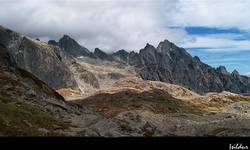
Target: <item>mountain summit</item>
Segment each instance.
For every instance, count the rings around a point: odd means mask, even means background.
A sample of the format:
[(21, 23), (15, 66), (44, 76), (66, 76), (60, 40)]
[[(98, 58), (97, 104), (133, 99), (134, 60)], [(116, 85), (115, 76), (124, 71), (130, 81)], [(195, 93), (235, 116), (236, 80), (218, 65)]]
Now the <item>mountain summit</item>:
[(107, 54), (103, 51), (98, 48), (95, 48), (94, 53), (95, 56), (102, 60), (107, 60), (112, 61), (112, 56), (111, 56)]
[(75, 57), (83, 56), (87, 56), (91, 57), (92, 56), (90, 51), (86, 48), (78, 44), (74, 39), (67, 35), (64, 35), (59, 41), (58, 43), (59, 47), (66, 51), (68, 53)]
[(250, 78), (245, 76), (241, 76), (236, 70), (232, 74), (228, 73), (225, 67), (221, 66), (216, 69), (200, 61), (200, 60), (197, 56), (193, 57), (183, 48), (181, 48), (172, 43), (167, 40), (163, 40), (165, 41), (160, 42), (157, 48), (149, 44), (146, 44), (145, 48), (141, 49), (139, 53), (131, 52), (125, 58), (123, 57), (127, 55), (116, 55), (116, 57), (121, 57), (122, 60), (127, 60), (127, 63), (137, 68), (137, 71), (143, 79), (148, 80), (152, 80), (165, 82), (180, 85), (197, 92), (200, 93), (215, 92), (228, 91), (236, 93), (250, 93)]

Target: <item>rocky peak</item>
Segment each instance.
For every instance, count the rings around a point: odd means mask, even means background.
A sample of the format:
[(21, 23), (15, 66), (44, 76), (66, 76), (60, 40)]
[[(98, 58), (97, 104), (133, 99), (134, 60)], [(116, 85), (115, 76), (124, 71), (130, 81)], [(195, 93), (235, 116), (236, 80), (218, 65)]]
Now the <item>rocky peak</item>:
[(236, 70), (234, 70), (231, 74), (232, 77), (237, 78), (240, 76), (239, 72)]
[(165, 55), (169, 58), (172, 59), (172, 57), (176, 57), (177, 58), (179, 57), (181, 59), (189, 59), (189, 60), (193, 59), (191, 55), (188, 53), (187, 52), (184, 48), (181, 48), (177, 46), (173, 43), (167, 40), (163, 40), (165, 41), (160, 42), (157, 48), (157, 52), (161, 53), (161, 54)]
[(128, 59), (128, 63), (133, 66), (140, 67), (138, 66), (142, 66), (142, 61), (141, 63), (140, 55), (137, 53), (133, 51), (129, 53)]
[(170, 50), (173, 44), (174, 43), (169, 42), (171, 41), (165, 40), (161, 42), (160, 42), (157, 48), (157, 49), (158, 52), (162, 52)]
[(50, 40), (49, 39), (48, 44), (55, 46), (58, 46), (59, 45), (58, 42), (57, 42), (54, 40)]
[(224, 75), (228, 74), (228, 72), (225, 67), (226, 66), (220, 66), (216, 69), (219, 73), (226, 74)]
[(95, 55), (95, 53), (97, 54), (101, 53), (102, 54), (108, 55), (106, 53), (98, 48), (95, 48), (94, 53)]
[(70, 40), (74, 41), (74, 39), (73, 39), (68, 35), (64, 34), (62, 38), (63, 39)]
[(199, 62), (200, 62), (200, 58), (197, 56), (195, 56), (193, 57), (194, 61)]
[(122, 61), (127, 62), (128, 61), (128, 57), (129, 53), (123, 49), (121, 50), (120, 50), (112, 54), (113, 57), (117, 57)]
[(144, 48), (140, 50), (139, 54), (144, 55), (145, 55), (149, 54), (154, 55), (155, 51), (156, 53), (156, 49), (152, 44), (151, 46), (148, 42)]
[(231, 75), (227, 72), (226, 68), (222, 66), (216, 69), (200, 61), (200, 60), (197, 56), (193, 57), (183, 48), (179, 47), (172, 43), (167, 40), (163, 40), (165, 41), (160, 42), (156, 50), (151, 44), (147, 44), (145, 48), (141, 49), (139, 53), (131, 52), (128, 57), (129, 64), (135, 66), (139, 75), (146, 80), (153, 80), (171, 83), (183, 86), (193, 90), (199, 93), (214, 92), (220, 92), (224, 90), (236, 93), (248, 93), (250, 90), (250, 78), (240, 76), (238, 72), (234, 71)]
[(111, 61), (112, 59), (111, 55), (106, 54), (106, 53), (98, 48), (95, 48), (94, 53), (94, 55), (98, 58), (102, 60), (107, 60)]
[(116, 52), (112, 54), (117, 55), (127, 56), (129, 53), (123, 49), (119, 50)]
[(92, 56), (90, 52), (87, 48), (83, 47), (77, 43), (74, 39), (67, 35), (65, 35), (59, 40), (59, 44), (58, 42), (60, 48), (64, 49), (65, 51), (73, 56), (77, 57), (82, 56)]
[(63, 36), (59, 41), (59, 45), (61, 48), (65, 48), (65, 49), (69, 48), (80, 47), (80, 46), (74, 39), (67, 35), (63, 35)]
[(149, 49), (154, 49), (156, 48), (152, 45), (148, 43), (147, 43), (144, 49), (146, 50)]

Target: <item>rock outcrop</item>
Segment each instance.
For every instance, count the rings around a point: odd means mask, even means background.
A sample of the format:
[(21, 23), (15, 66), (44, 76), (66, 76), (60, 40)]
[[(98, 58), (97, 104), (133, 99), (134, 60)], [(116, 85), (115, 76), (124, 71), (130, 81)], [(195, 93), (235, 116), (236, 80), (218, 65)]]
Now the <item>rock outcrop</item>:
[(50, 40), (49, 39), (48, 44), (55, 46), (59, 46), (58, 42), (57, 42), (54, 40)]
[(0, 81), (1, 86), (0, 89), (0, 98), (4, 97), (13, 100), (11, 101), (19, 100), (23, 100), (27, 102), (35, 105), (42, 106), (44, 110), (47, 109), (51, 113), (57, 116), (61, 115), (67, 112), (77, 113), (77, 107), (67, 103), (62, 96), (58, 94), (55, 90), (49, 87), (45, 83), (29, 72), (18, 67), (18, 64), (15, 63), (13, 56), (9, 53), (7, 48), (0, 44), (0, 72), (1, 70)]
[(239, 75), (238, 71), (233, 71), (231, 74), (227, 72), (226, 68), (222, 66), (216, 69), (200, 61), (200, 60), (197, 56), (193, 57), (184, 49), (179, 47), (172, 43), (167, 40), (159, 43), (158, 47), (156, 48), (148, 43), (139, 53), (131, 52), (127, 55), (125, 52), (124, 55), (116, 55), (116, 57), (120, 57), (120, 59), (125, 60), (131, 65), (136, 67), (138, 72), (143, 79), (148, 80), (153, 80), (165, 82), (180, 85), (199, 93), (214, 92), (228, 91), (236, 93), (250, 93), (250, 78), (245, 76)]
[(228, 92), (216, 93), (208, 93), (205, 95), (200, 95), (193, 92), (180, 86), (156, 81), (147, 81), (136, 78), (126, 78), (118, 81), (108, 88), (101, 89), (93, 95), (82, 100), (74, 101), (77, 104), (90, 107), (107, 117), (118, 119), (120, 122), (122, 130), (129, 132), (131, 136), (211, 136), (249, 136), (249, 116), (250, 98)]
[(112, 54), (112, 56), (113, 58), (118, 60), (119, 61), (127, 62), (128, 61), (128, 57), (129, 53), (126, 51), (122, 49), (123, 50), (120, 50)]
[[(226, 68), (223, 66), (217, 67), (219, 68), (214, 68), (204, 63), (196, 56), (192, 57), (185, 49), (179, 47), (167, 40), (160, 42), (158, 46), (155, 47), (147, 43), (147, 45), (137, 53), (133, 51), (129, 53), (124, 50), (120, 50), (112, 54), (108, 54), (104, 52), (98, 48), (95, 49), (94, 53), (90, 52), (85, 48), (81, 46), (74, 40), (68, 36), (64, 36), (59, 42), (59, 46), (74, 56), (87, 56), (95, 59), (98, 58), (102, 60), (113, 61), (119, 62), (125, 64), (130, 65), (136, 68), (137, 72), (141, 77), (142, 79), (149, 80), (160, 81), (180, 85), (192, 90), (201, 94), (209, 92), (215, 92), (228, 91), (236, 93), (250, 93), (250, 77), (240, 75), (236, 70), (231, 73), (227, 72)], [(49, 41), (52, 45), (56, 45), (57, 42), (53, 41)], [(77, 54), (73, 52), (77, 50)]]
[(72, 73), (70, 71), (67, 66), (62, 60), (62, 56), (63, 52), (57, 47), (48, 45), (48, 44), (41, 42), (19, 34), (8, 29), (6, 29), (0, 26), (0, 44), (5, 47), (8, 53), (12, 57), (14, 62), (18, 68), (22, 69), (31, 73), (54, 89), (65, 87), (73, 87), (71, 88), (77, 87), (75, 80)]
[(107, 54), (103, 51), (98, 48), (95, 48), (94, 53), (94, 55), (98, 58), (102, 60), (106, 60), (111, 61), (113, 60), (112, 56)]
[(1, 109), (0, 118), (1, 125), (0, 132), (0, 136), (79, 136), (99, 136), (112, 137), (114, 136), (119, 137), (129, 135), (129, 133), (122, 131), (119, 123), (111, 118), (106, 118), (99, 114), (85, 107), (81, 107), (77, 105), (65, 101), (63, 97), (31, 73), (18, 67), (16, 62), (15, 55), (12, 55), (7, 47), (1, 43), (0, 47), (0, 111)]
[(59, 41), (58, 44), (60, 48), (64, 50), (69, 54), (75, 57), (86, 56), (90, 57), (94, 57), (92, 53), (86, 48), (80, 45), (73, 39), (69, 36), (68, 35), (64, 35)]

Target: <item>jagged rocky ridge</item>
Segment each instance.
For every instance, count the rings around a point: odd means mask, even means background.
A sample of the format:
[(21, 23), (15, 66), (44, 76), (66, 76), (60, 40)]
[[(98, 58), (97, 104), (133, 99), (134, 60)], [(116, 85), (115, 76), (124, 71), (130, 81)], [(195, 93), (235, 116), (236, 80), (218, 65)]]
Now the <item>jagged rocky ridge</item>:
[(128, 57), (128, 63), (136, 67), (139, 73), (143, 79), (160, 81), (180, 85), (186, 87), (190, 89), (199, 93), (214, 92), (229, 91), (235, 93), (250, 93), (250, 78), (245, 76), (241, 76), (237, 71), (233, 71), (231, 74), (227, 72), (226, 68), (222, 66), (216, 69), (200, 61), (200, 60), (197, 56), (193, 57), (184, 49), (179, 47), (172, 43), (167, 40), (159, 43), (157, 48), (149, 44), (147, 44), (145, 48), (141, 49), (139, 53), (131, 52)]
[(70, 54), (75, 57), (83, 56), (87, 56), (95, 58), (94, 57), (94, 55), (86, 48), (80, 45), (73, 39), (69, 36), (68, 35), (64, 35), (59, 41), (60, 42), (57, 42), (53, 40), (48, 41), (48, 44), (55, 45), (53, 46), (58, 46), (62, 49), (64, 50), (69, 54)]
[(84, 56), (89, 57), (94, 59), (98, 59), (111, 61), (114, 59), (110, 55), (105, 53), (105, 52), (98, 48), (95, 49), (93, 53), (91, 52), (86, 48), (77, 43), (74, 39), (67, 35), (65, 35), (61, 38), (60, 38), (58, 42), (54, 40), (49, 40), (48, 43), (50, 45), (56, 46), (61, 48), (62, 49), (70, 55), (77, 58), (78, 57)]
[[(94, 53), (90, 54), (88, 50), (88, 54), (84, 54), (81, 56), (90, 56), (95, 59), (98, 58), (102, 60), (115, 61), (119, 61), (130, 65), (135, 67), (138, 73), (143, 79), (148, 80), (152, 80), (165, 82), (180, 85), (199, 93), (215, 92), (228, 91), (236, 93), (250, 93), (250, 77), (240, 75), (236, 70), (231, 73), (228, 72), (225, 67), (214, 68), (200, 61), (200, 60), (197, 56), (193, 57), (184, 49), (179, 47), (172, 43), (167, 40), (163, 40), (157, 47), (148, 44), (142, 49), (137, 53), (133, 51), (129, 53), (124, 50), (120, 50), (112, 54), (107, 54), (99, 49), (95, 49)], [(68, 48), (68, 49), (75, 50), (76, 45)], [(65, 37), (61, 38), (64, 39)]]

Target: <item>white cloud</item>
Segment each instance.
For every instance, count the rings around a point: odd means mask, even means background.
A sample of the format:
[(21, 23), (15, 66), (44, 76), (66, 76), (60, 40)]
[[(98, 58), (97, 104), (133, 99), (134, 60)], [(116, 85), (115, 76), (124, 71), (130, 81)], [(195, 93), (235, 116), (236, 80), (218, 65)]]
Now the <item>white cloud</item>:
[(176, 6), (176, 10), (171, 12), (172, 13), (166, 13), (166, 16), (170, 19), (170, 23), (173, 25), (178, 26), (205, 26), (209, 27), (228, 28), (236, 27), (242, 30), (250, 30), (250, 21), (249, 23), (250, 13), (249, 14), (250, 1), (248, 0), (180, 0), (174, 5)]
[[(213, 35), (208, 35), (204, 36), (200, 35), (192, 36), (194, 40), (185, 42), (185, 43), (178, 45), (180, 46), (188, 48), (199, 48), (203, 49), (207, 51), (249, 51), (250, 49), (250, 41), (248, 40), (235, 40), (233, 39), (234, 35), (230, 34), (231, 35), (222, 34), (224, 35), (215, 35), (211, 34)], [(236, 37), (238, 36), (236, 35), (235, 35)]]
[(16, 30), (34, 37), (39, 37), (43, 39), (57, 39), (64, 34), (68, 34), (80, 42), (80, 43), (88, 48), (92, 49), (96, 47), (110, 51), (121, 49), (137, 50), (145, 46), (146, 42), (155, 45), (166, 38), (174, 42), (182, 42), (187, 36), (183, 30), (179, 29), (173, 29), (167, 28), (164, 19), (160, 18), (161, 14), (159, 10), (160, 6), (160, 0), (134, 0), (136, 1), (128, 0), (96, 0), (92, 1), (88, 0), (45, 0), (41, 1), (31, 0), (12, 0), (10, 1), (4, 0), (0, 8), (0, 24)]
[(249, 0), (165, 0), (41, 0), (0, 0), (1, 4), (0, 11), (0, 24), (25, 34), (35, 37), (39, 37), (43, 39), (54, 39), (58, 40), (63, 34), (68, 34), (88, 48), (92, 49), (98, 47), (107, 51), (111, 51), (120, 49), (137, 50), (144, 47), (146, 43), (150, 43), (156, 46), (162, 40), (167, 39), (183, 47), (211, 47), (215, 50), (219, 47), (225, 50), (236, 50), (245, 49), (250, 47), (249, 41), (235, 41), (228, 35), (222, 35), (215, 37), (219, 35), (210, 35), (210, 37), (194, 36), (189, 36), (182, 28), (176, 29), (170, 28), (167, 26), (203, 26), (225, 28), (235, 27), (243, 30), (250, 31), (250, 24), (249, 20), (250, 16), (249, 10), (250, 4)]
[(243, 75), (250, 76), (250, 72), (247, 72)]

